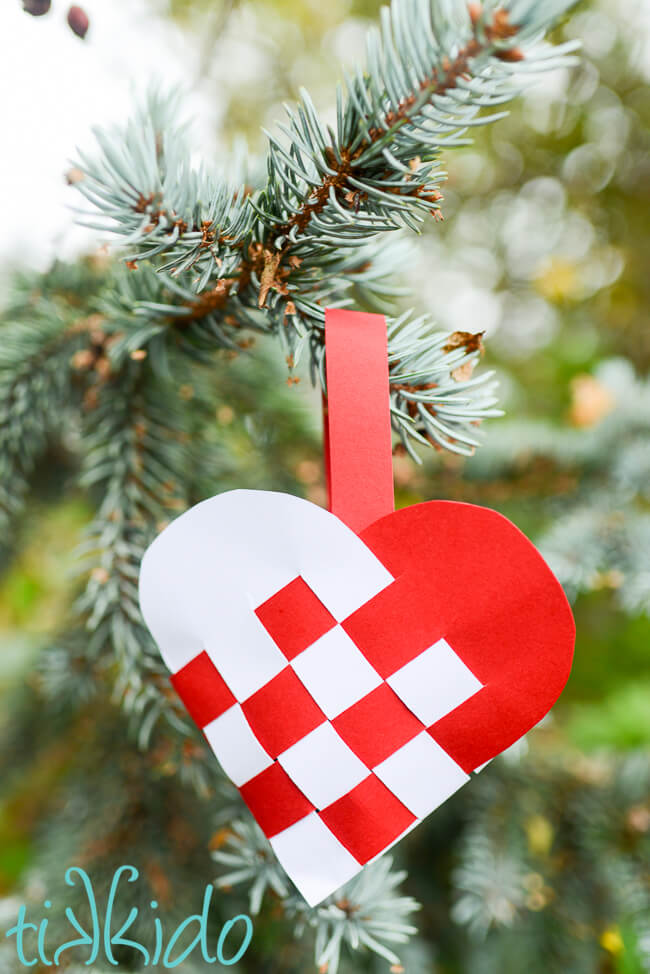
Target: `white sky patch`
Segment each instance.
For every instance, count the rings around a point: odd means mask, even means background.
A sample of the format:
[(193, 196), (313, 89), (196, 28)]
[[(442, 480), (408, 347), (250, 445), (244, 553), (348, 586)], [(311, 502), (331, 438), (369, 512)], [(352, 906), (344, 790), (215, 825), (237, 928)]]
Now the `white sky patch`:
[(67, 0), (54, 0), (50, 14), (36, 19), (23, 11), (20, 0), (4, 0), (0, 5), (0, 35), (3, 39), (0, 78), (3, 150), (0, 154), (0, 184), (3, 198), (0, 260), (16, 265), (45, 268), (55, 255), (67, 259), (91, 247), (98, 241), (97, 233), (75, 226), (71, 206), (81, 205), (83, 199), (66, 186), (64, 176), (77, 147), (92, 149), (91, 127), (124, 120), (133, 109), (134, 101), (153, 82), (163, 85), (183, 84), (188, 89), (187, 110), (201, 123), (193, 133), (197, 144), (207, 147), (213, 142), (214, 112), (206, 95), (197, 90), (192, 71), (193, 39), (171, 22), (154, 14), (146, 0), (84, 0), (83, 5), (90, 19), (90, 29), (84, 42), (74, 35), (66, 23)]

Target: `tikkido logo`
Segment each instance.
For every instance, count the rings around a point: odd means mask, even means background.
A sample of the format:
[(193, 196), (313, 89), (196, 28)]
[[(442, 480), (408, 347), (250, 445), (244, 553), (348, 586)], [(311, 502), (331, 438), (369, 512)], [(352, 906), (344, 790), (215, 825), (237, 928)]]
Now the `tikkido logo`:
[[(82, 868), (72, 867), (65, 872), (65, 883), (71, 887), (82, 885), (86, 900), (84, 912), (88, 911), (90, 920), (84, 927), (71, 907), (65, 907), (64, 916), (77, 936), (55, 948), (47, 942), (48, 916), (31, 923), (27, 918), (27, 906), (20, 906), (16, 923), (5, 935), (10, 940), (14, 937), (18, 961), (27, 968), (40, 964), (49, 967), (67, 966), (71, 958), (62, 956), (71, 950), (88, 951), (86, 958), (75, 956), (74, 961), (84, 960), (86, 967), (95, 964), (102, 950), (106, 962), (118, 967), (113, 951), (123, 948), (138, 952), (142, 956), (141, 967), (159, 965), (172, 970), (185, 961), (197, 950), (206, 964), (234, 965), (243, 957), (252, 940), (253, 926), (250, 917), (241, 913), (222, 925), (213, 956), (208, 949), (208, 922), (214, 888), (206, 885), (201, 912), (183, 919), (167, 939), (160, 917), (154, 913), (159, 904), (154, 900), (149, 904), (153, 914), (153, 945), (150, 949), (138, 941), (126, 937), (141, 911), (133, 906), (122, 923), (117, 917), (118, 891), (123, 876), (129, 884), (138, 881), (139, 871), (132, 865), (123, 865), (114, 872), (104, 913), (101, 918), (90, 877)], [(44, 910), (52, 910), (51, 900), (44, 900)]]

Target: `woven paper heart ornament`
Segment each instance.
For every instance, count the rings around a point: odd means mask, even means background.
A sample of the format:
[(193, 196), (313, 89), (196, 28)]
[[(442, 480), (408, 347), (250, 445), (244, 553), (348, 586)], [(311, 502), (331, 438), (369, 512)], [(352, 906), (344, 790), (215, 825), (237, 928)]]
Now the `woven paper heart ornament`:
[[(470, 775), (529, 731), (552, 707), (568, 679), (574, 644), (574, 620), (562, 589), (535, 548), (516, 527), (494, 510), (439, 500), (393, 512), (385, 325), (381, 317), (328, 311), (326, 337), (328, 391), (327, 444), (331, 513), (297, 497), (265, 491), (234, 491), (208, 499), (176, 519), (150, 546), (141, 565), (140, 598), (144, 617), (171, 672), (172, 683), (267, 837), (284, 868), (310, 904), (318, 904), (468, 782)], [(358, 374), (369, 377), (359, 396)], [(351, 387), (359, 399), (349, 402)]]

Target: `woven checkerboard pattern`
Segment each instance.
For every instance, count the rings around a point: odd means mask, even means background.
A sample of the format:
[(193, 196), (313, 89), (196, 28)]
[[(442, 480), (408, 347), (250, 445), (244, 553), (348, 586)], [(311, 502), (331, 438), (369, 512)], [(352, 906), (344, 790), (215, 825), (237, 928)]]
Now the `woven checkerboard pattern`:
[(483, 688), (481, 683), (443, 638), (422, 652), (409, 653), (408, 645), (388, 654), (370, 624), (372, 600), (339, 620), (300, 575), (252, 611), (259, 627), (259, 640), (255, 648), (255, 666), (234, 667), (230, 678), (214, 664), (209, 645), (174, 674), (170, 680), (263, 830), (281, 863), (311, 905), (320, 902), (429, 814), (469, 779), (436, 740), (434, 724)]

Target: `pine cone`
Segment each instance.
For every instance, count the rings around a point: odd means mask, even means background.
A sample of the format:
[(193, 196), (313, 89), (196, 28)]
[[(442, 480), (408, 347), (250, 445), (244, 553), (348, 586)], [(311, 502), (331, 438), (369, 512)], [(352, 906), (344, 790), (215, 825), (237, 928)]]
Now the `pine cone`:
[(76, 5), (72, 5), (69, 10), (67, 20), (69, 26), (76, 35), (83, 39), (86, 35), (89, 28), (89, 18), (83, 9)]
[(51, 5), (51, 0), (23, 0), (23, 7), (24, 11), (36, 17), (41, 16), (49, 12)]

